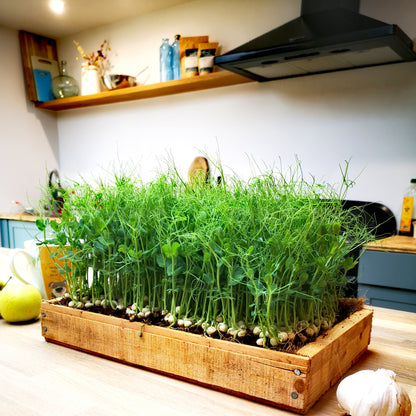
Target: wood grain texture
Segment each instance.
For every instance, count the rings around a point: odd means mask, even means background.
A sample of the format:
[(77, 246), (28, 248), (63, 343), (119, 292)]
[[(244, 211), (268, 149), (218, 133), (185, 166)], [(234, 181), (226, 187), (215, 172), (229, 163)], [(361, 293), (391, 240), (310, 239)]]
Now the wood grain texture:
[(36, 104), (36, 107), (55, 111), (101, 105), (163, 96), (228, 86), (250, 82), (254, 81), (228, 71), (219, 71), (208, 75), (170, 81), (146, 85), (132, 87), (116, 90), (103, 92), (96, 94), (59, 99)]
[(32, 69), (31, 56), (36, 56), (57, 61), (58, 59), (56, 45), (56, 40), (48, 38), (35, 34), (24, 31), (19, 31), (19, 40), (22, 58), (23, 69), (27, 93), (30, 101), (37, 102), (37, 95), (35, 82)]
[(343, 373), (366, 351), (370, 336), (372, 311), (367, 309), (358, 312), (329, 331), (327, 335), (299, 350), (298, 354), (290, 354), (213, 339), (207, 337), (161, 327), (146, 325), (117, 318), (69, 308), (44, 302), (42, 306), (42, 333), (46, 340), (131, 364), (137, 365), (186, 380), (264, 402), (304, 414), (319, 398), (327, 390), (341, 378)]
[(383, 239), (374, 241), (369, 243), (365, 245), (365, 250), (386, 251), (405, 253), (411, 253), (416, 254), (416, 238), (405, 236), (396, 235)]
[[(40, 321), (23, 325), (11, 325), (0, 319), (0, 393), (1, 413), (19, 416), (72, 416), (77, 413), (92, 416), (109, 416), (138, 414), (180, 416), (210, 416), (214, 415), (241, 416), (290, 416), (292, 412), (269, 406), (152, 372), (47, 342), (41, 335)], [(410, 396), (413, 406), (411, 415), (416, 416), (416, 313), (391, 310), (375, 307), (370, 345), (368, 350), (346, 375), (365, 369), (388, 368), (396, 372), (398, 380)], [(307, 412), (308, 416), (341, 416), (335, 396), (336, 384)]]
[(0, 219), (14, 220), (19, 221), (32, 222), (36, 222), (37, 219), (41, 217), (39, 217), (34, 215), (22, 213), (23, 214), (0, 214)]

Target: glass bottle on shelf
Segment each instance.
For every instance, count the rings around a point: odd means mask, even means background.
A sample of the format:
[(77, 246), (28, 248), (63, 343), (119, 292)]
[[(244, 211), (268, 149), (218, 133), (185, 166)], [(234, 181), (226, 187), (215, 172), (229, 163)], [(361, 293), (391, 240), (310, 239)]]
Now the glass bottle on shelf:
[(179, 49), (179, 45), (180, 35), (178, 34), (176, 35), (175, 36), (175, 40), (172, 45), (172, 64), (173, 78), (174, 80), (179, 79), (181, 78), (180, 63)]
[(169, 39), (164, 38), (160, 50), (160, 82), (169, 81), (173, 79), (172, 68), (172, 48), (169, 43)]
[(64, 98), (76, 96), (79, 94), (79, 88), (77, 83), (75, 79), (67, 74), (66, 61), (62, 60), (60, 64), (60, 75), (53, 78), (52, 83), (52, 88), (55, 98)]

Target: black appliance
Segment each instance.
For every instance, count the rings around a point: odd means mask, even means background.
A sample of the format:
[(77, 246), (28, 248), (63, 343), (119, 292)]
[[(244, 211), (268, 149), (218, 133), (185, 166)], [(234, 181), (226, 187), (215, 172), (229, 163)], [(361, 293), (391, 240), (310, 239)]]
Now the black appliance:
[(225, 69), (259, 81), (267, 81), (306, 75), (416, 60), (416, 53), (413, 47), (413, 42), (397, 25), (385, 23), (359, 13), (359, 0), (301, 0), (301, 16), (225, 54), (215, 58), (215, 65)]

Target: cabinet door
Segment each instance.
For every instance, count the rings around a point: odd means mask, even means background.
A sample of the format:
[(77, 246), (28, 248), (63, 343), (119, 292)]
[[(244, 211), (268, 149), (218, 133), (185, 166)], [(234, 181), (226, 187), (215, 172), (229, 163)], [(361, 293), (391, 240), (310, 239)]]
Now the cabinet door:
[(37, 228), (35, 223), (22, 221), (8, 220), (8, 228), (9, 244), (9, 248), (24, 248), (24, 241), (37, 238), (41, 236), (41, 232)]

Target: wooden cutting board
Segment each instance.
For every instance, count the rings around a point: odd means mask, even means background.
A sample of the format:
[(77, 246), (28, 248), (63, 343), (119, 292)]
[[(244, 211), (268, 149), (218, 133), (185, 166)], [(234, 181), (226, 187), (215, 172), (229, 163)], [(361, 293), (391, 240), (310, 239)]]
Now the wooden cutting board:
[(405, 236), (396, 235), (396, 236), (389, 237), (384, 239), (374, 241), (369, 243), (365, 245), (365, 249), (370, 250), (382, 251), (386, 251), (416, 254), (416, 238)]

